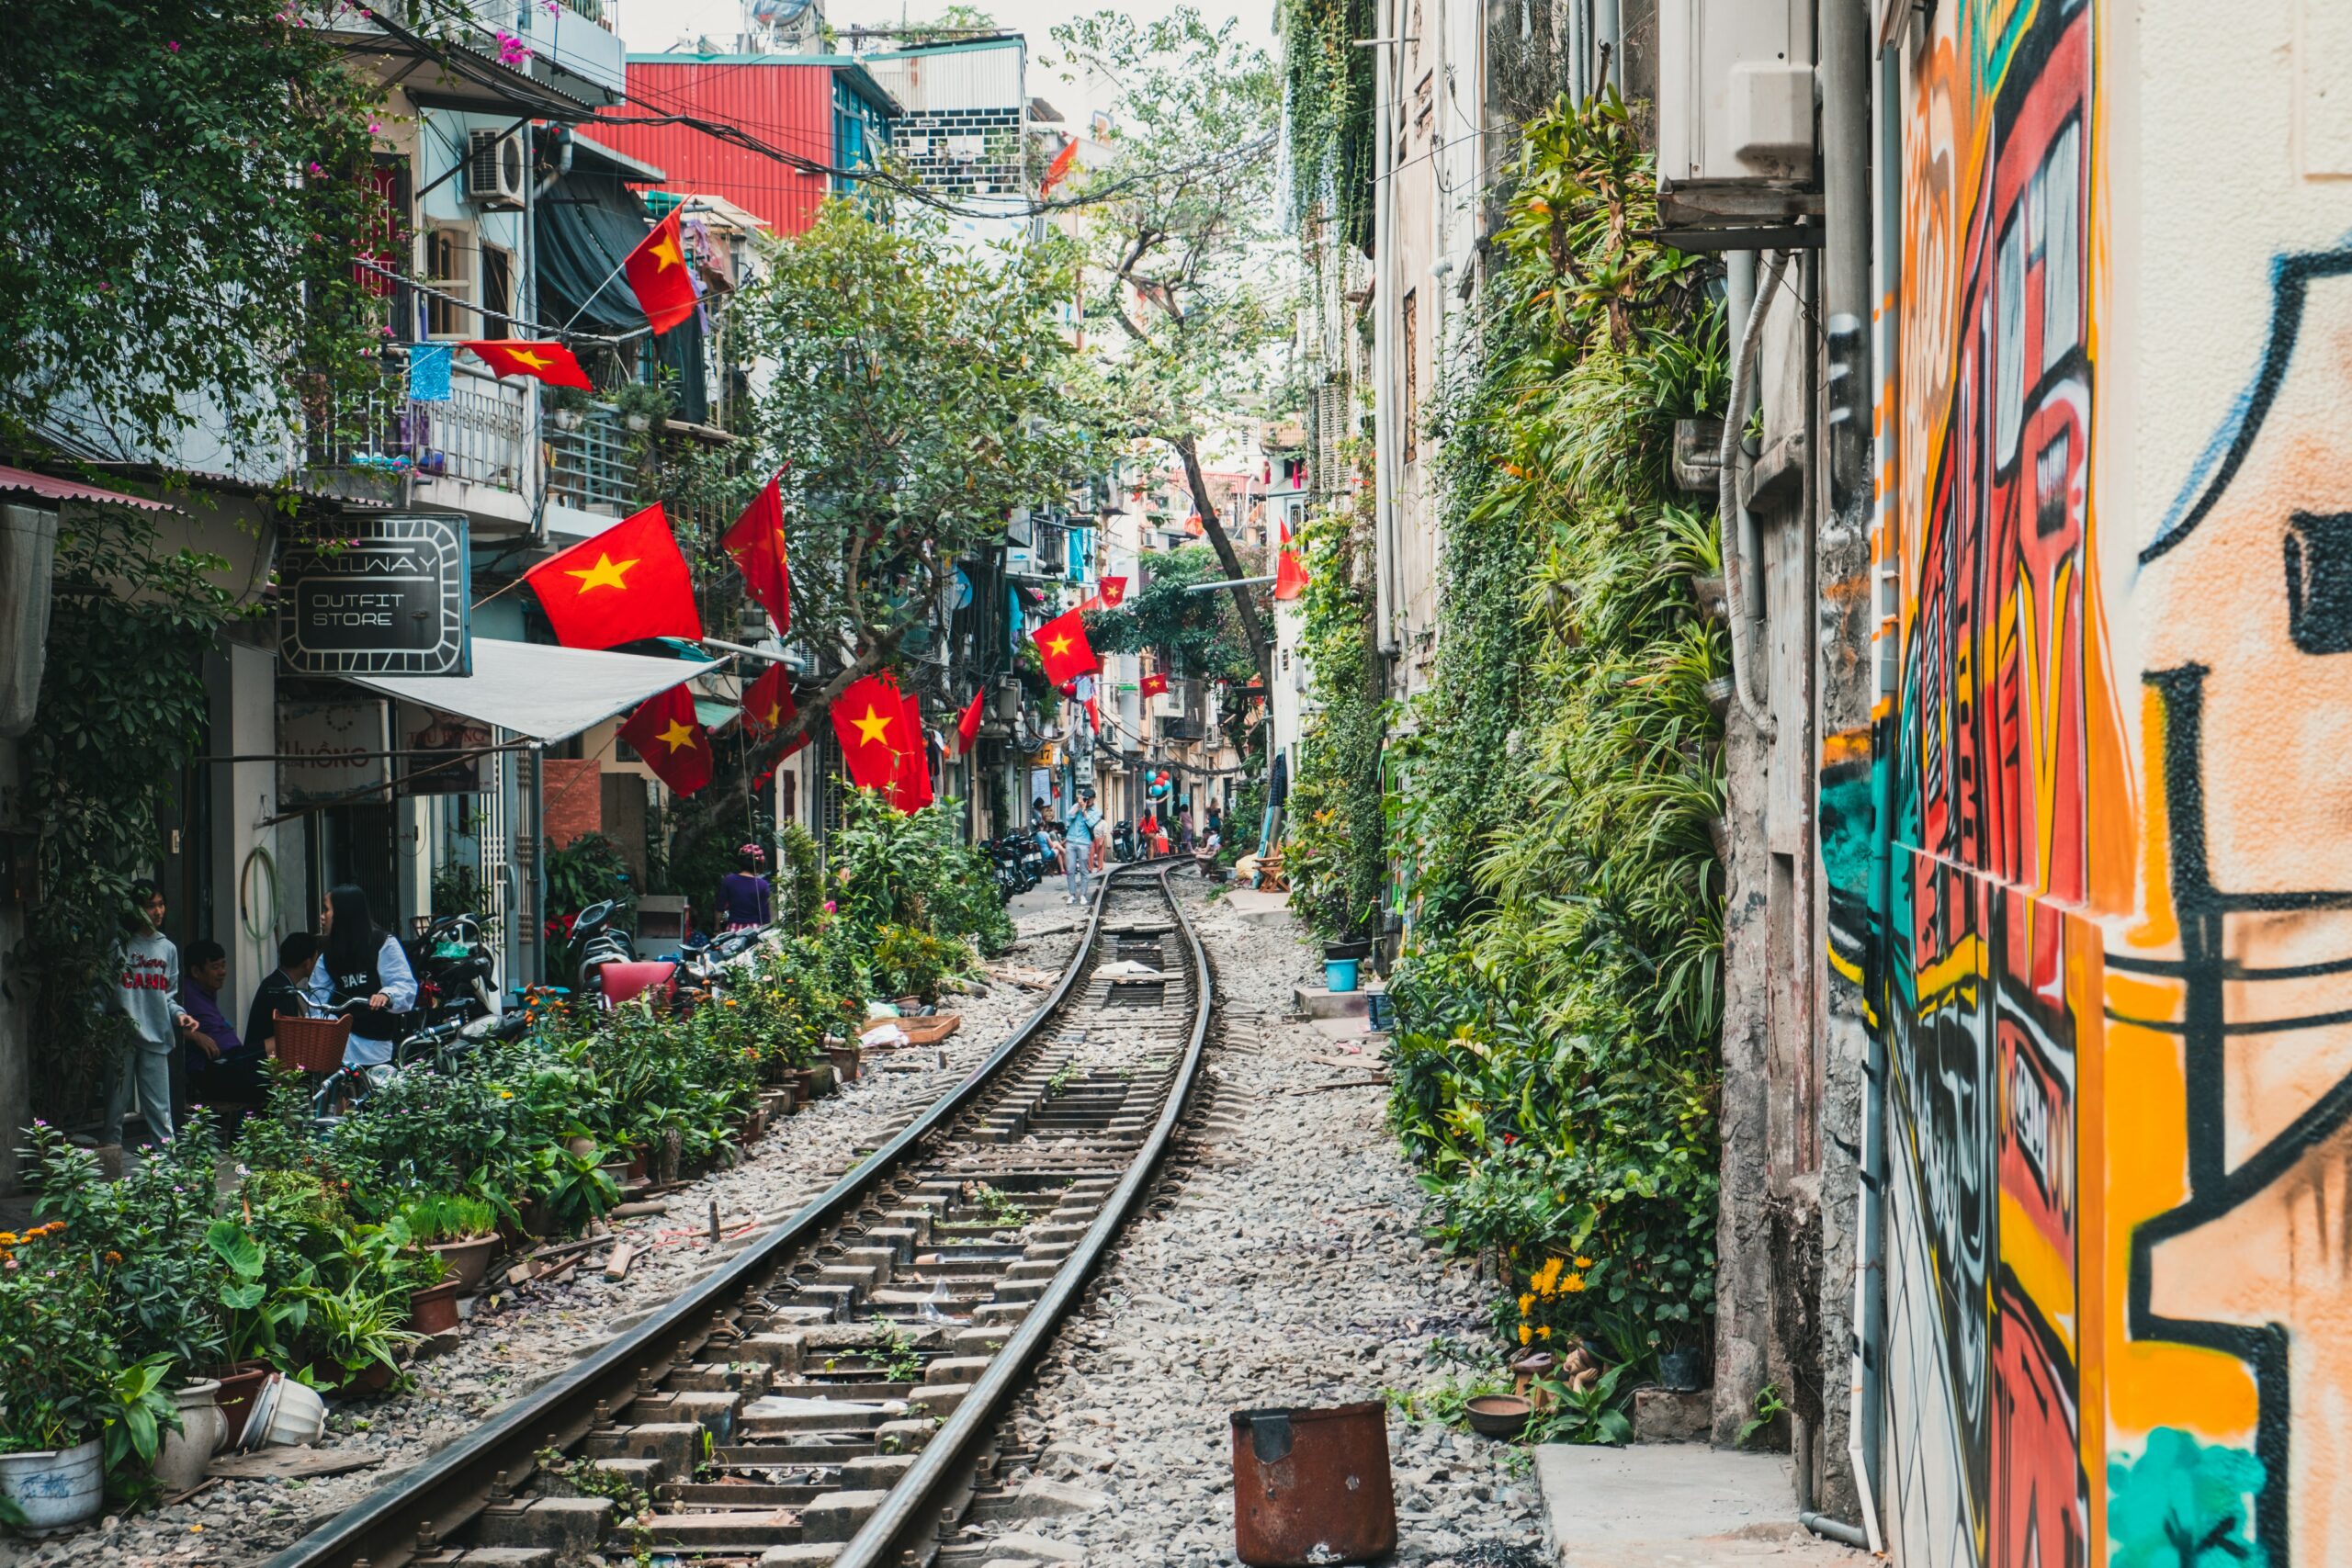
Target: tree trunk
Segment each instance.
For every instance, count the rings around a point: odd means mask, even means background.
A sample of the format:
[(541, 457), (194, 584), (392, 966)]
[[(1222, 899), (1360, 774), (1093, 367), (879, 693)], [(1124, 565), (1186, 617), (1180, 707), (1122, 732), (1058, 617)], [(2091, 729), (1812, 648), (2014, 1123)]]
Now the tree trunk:
[(1228, 578), (1237, 582), (1229, 591), (1251, 651), (1267, 703), (1271, 705), (1273, 679), (1272, 651), (1251, 589), (1238, 582), (1248, 575), (1225, 529), (1200, 464), (1195, 438), (1188, 436), (1170, 442), (1182, 461), (1188, 485), (1205, 534)]

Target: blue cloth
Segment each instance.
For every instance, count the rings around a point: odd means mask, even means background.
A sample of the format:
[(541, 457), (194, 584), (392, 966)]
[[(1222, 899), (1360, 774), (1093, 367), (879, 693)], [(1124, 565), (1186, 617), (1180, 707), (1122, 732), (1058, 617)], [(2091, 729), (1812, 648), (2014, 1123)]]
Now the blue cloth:
[(419, 402), (444, 402), (452, 400), (452, 346), (445, 344), (420, 344), (409, 347), (409, 400)]
[(1065, 824), (1065, 838), (1073, 845), (1091, 844), (1102, 819), (1102, 814), (1092, 808), (1081, 806), (1069, 812)]
[[(415, 1006), (419, 987), (398, 940), (386, 935), (376, 957), (376, 974), (389, 1002), (385, 1013), (405, 1012)], [(390, 1062), (393, 1049), (390, 1029), (381, 1021), (384, 1013), (364, 1009), (353, 1010), (354, 1029), (345, 1052), (345, 1066), (371, 1066)], [(334, 996), (334, 978), (322, 953), (304, 988), (306, 997), (322, 1010), (329, 1010)]]

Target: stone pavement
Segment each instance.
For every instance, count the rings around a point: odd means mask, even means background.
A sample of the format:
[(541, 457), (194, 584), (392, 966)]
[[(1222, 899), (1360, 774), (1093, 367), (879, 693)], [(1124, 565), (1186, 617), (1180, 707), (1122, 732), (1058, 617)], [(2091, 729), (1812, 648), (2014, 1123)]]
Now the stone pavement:
[(1542, 1445), (1533, 1450), (1548, 1535), (1565, 1568), (1746, 1568), (1754, 1563), (1783, 1568), (1857, 1568), (1872, 1561), (1869, 1553), (1818, 1538), (1798, 1524), (1787, 1456), (1719, 1450), (1698, 1444), (1665, 1443), (1625, 1447)]

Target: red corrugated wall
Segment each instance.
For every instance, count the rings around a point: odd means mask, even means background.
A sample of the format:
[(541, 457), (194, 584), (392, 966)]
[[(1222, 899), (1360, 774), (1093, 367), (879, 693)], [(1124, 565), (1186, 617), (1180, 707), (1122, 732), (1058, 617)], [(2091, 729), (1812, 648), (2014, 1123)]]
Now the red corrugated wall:
[[(627, 64), (628, 104), (607, 112), (620, 117), (685, 114), (740, 127), (762, 142), (829, 166), (834, 163), (831, 66), (786, 63), (788, 57), (737, 58), (650, 63), (632, 60)], [(597, 124), (585, 128), (594, 138), (664, 170), (666, 189), (723, 197), (767, 220), (782, 235), (806, 231), (828, 188), (827, 179), (752, 150), (713, 138), (692, 127)]]

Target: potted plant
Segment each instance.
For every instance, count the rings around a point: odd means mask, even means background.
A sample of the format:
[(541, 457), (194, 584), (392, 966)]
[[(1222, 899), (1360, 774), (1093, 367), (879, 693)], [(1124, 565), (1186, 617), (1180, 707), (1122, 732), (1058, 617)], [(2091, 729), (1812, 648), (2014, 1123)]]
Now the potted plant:
[(589, 394), (582, 389), (571, 387), (546, 387), (542, 392), (552, 421), (558, 429), (568, 432), (581, 427), (592, 404)]
[(445, 1266), (452, 1295), (475, 1293), (481, 1288), (489, 1264), (501, 1246), (495, 1208), (486, 1200), (468, 1195), (434, 1194), (416, 1199), (402, 1207), (398, 1216), (409, 1237)]
[(0, 1357), (0, 1500), (18, 1528), (53, 1530), (96, 1517), (105, 1502), (105, 1471), (127, 1458), (151, 1463), (177, 1416), (175, 1402), (160, 1387), (170, 1362), (163, 1358), (123, 1365), (105, 1287), (85, 1250), (64, 1244), (62, 1224), (51, 1222), (23, 1235), (0, 1230), (0, 1252), (8, 1267), (0, 1270), (0, 1343), (40, 1347), (40, 1354)]
[(672, 411), (672, 400), (666, 389), (662, 386), (641, 382), (631, 382), (621, 387), (613, 394), (612, 402), (616, 412), (628, 430), (634, 433), (646, 433), (656, 423), (666, 419)]
[(304, 1379), (323, 1392), (352, 1395), (383, 1392), (397, 1373), (396, 1353), (419, 1342), (422, 1336), (402, 1326), (409, 1292), (403, 1285), (384, 1285), (361, 1278), (337, 1290), (311, 1289), (306, 1341), (313, 1351)]

